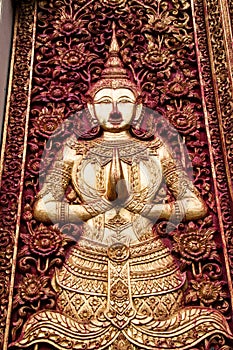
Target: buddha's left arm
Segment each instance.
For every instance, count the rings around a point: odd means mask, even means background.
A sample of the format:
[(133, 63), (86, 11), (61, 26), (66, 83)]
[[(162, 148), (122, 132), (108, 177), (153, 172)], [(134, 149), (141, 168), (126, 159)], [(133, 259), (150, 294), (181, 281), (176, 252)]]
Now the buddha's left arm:
[(207, 212), (207, 208), (198, 191), (195, 187), (182, 167), (178, 164), (177, 164), (164, 145), (159, 150), (159, 155), (166, 184), (169, 189), (172, 193), (175, 200), (169, 203), (146, 203), (140, 213), (142, 215), (149, 218), (154, 221), (158, 219), (168, 219), (176, 224), (184, 220), (195, 220), (206, 216)]
[(180, 163), (176, 163), (174, 159), (164, 146), (161, 149), (160, 155), (164, 178), (169, 189), (172, 193), (175, 199), (175, 202), (171, 203), (172, 211), (172, 215), (177, 221), (182, 220), (195, 220), (203, 217), (207, 215), (207, 207), (204, 201), (201, 197), (199, 192), (194, 185), (183, 168)]

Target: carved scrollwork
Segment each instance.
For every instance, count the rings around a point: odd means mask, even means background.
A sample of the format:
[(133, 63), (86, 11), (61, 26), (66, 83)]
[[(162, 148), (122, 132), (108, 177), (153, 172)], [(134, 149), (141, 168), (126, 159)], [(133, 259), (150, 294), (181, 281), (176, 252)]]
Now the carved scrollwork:
[(5, 152), (2, 161), (2, 165), (0, 201), (1, 209), (0, 220), (1, 232), (0, 230), (1, 250), (0, 256), (1, 264), (0, 272), (1, 274), (1, 290), (0, 329), (0, 345), (2, 348), (4, 337), (7, 334), (5, 328), (8, 309), (8, 300), (10, 289), (10, 279), (12, 268), (14, 244), (18, 244), (15, 235), (19, 200), (21, 191), (20, 186), (20, 180), (22, 176), (24, 147), (25, 127), (27, 118), (28, 95), (30, 80), (30, 70), (32, 50), (34, 19), (34, 1), (19, 2), (21, 10), (16, 19), (16, 34), (13, 46), (14, 60), (12, 63), (11, 76), (12, 80), (11, 91), (7, 112), (7, 117), (5, 123), (5, 130), (8, 133), (3, 136), (3, 145)]
[[(122, 59), (143, 92), (144, 103), (147, 107), (158, 110), (180, 133), (187, 146), (194, 169), (194, 182), (208, 206), (210, 215), (206, 219), (176, 228), (168, 235), (163, 229), (163, 223), (158, 224), (157, 231), (173, 242), (174, 249), (188, 275), (189, 287), (186, 292), (186, 304), (211, 306), (218, 309), (229, 319), (230, 300), (227, 288), (227, 279), (221, 266), (224, 262), (221, 241), (226, 239), (231, 269), (233, 267), (232, 246), (232, 220), (225, 168), (211, 77), (205, 21), (207, 15), (215, 60), (215, 72), (219, 88), (223, 127), (226, 132), (227, 161), (231, 164), (231, 138), (229, 132), (231, 105), (230, 86), (226, 72), (221, 23), (219, 19), (220, 11), (217, 0), (207, 0), (208, 14), (204, 14), (202, 1), (195, 1), (197, 27), (193, 27), (190, 1), (173, 0), (169, 1), (111, 0), (90, 1), (86, 7), (87, 1), (58, 0), (38, 1), (37, 22), (30, 119), (28, 129), (28, 143), (23, 195), (25, 208), (20, 228), (21, 236), (19, 244), (17, 279), (10, 340), (14, 340), (18, 337), (27, 318), (33, 313), (43, 308), (56, 309), (54, 286), (50, 283), (55, 267), (61, 266), (69, 243), (56, 228), (39, 224), (33, 221), (31, 209), (34, 199), (38, 192), (38, 177), (39, 165), (45, 142), (58, 126), (71, 115), (79, 113), (86, 105), (85, 94), (92, 83), (99, 79), (110, 43), (112, 21), (116, 23), (116, 33), (121, 47)], [(32, 39), (34, 7), (32, 1), (21, 1), (19, 5), (19, 20), (16, 33), (15, 56), (7, 138), (0, 201), (3, 207), (1, 222), (4, 230), (0, 232), (0, 240), (4, 249), (1, 254), (0, 291), (3, 308), (0, 312), (1, 336), (4, 334), (15, 229), (21, 176), (26, 114), (29, 87), (30, 57), (32, 50)], [(194, 29), (197, 34), (206, 106), (208, 110), (208, 121), (211, 135), (207, 135), (201, 101), (201, 92), (194, 38)], [(216, 185), (219, 196), (219, 204), (221, 211), (225, 237), (220, 235), (214, 192)], [(61, 144), (74, 125), (78, 128), (84, 125), (88, 131), (92, 127), (83, 117), (74, 120), (61, 138)], [(219, 349), (229, 349), (221, 337), (209, 339), (209, 344), (217, 345)], [(118, 348), (135, 349), (124, 336), (119, 336)], [(84, 321), (91, 318), (90, 309), (83, 308), (79, 315)], [(75, 231), (77, 235), (81, 235), (81, 227), (63, 226), (63, 232)], [(212, 181), (211, 164), (214, 160), (217, 183)], [(211, 142), (211, 161), (209, 155), (208, 138)], [(45, 168), (49, 167), (51, 160), (47, 158)], [(159, 300), (160, 305), (164, 305), (165, 300)], [(112, 349), (117, 349), (116, 345), (111, 345)]]
[[(223, 240), (225, 240), (228, 248), (225, 252), (225, 260), (231, 269), (231, 279), (232, 277), (232, 215), (231, 207), (232, 199), (229, 192), (229, 188), (231, 182), (230, 175), (226, 168), (231, 168), (231, 148), (229, 143), (231, 132), (230, 130), (231, 126), (232, 102), (229, 73), (227, 69), (227, 59), (224, 47), (223, 28), (221, 21), (216, 21), (216, 13), (221, 13), (218, 1), (207, 1), (208, 15), (208, 23), (209, 27), (206, 29), (203, 20), (204, 13), (201, 1), (196, 3), (197, 34), (200, 39), (198, 44), (200, 52), (200, 61), (202, 68), (202, 77), (204, 86), (205, 100), (208, 112), (208, 122), (210, 130), (211, 144), (211, 150), (215, 164), (216, 182), (219, 200), (219, 206), (220, 210), (219, 219), (223, 223), (224, 231), (222, 234)], [(220, 105), (220, 109), (212, 108), (215, 103), (214, 96), (214, 88), (210, 78), (211, 74), (217, 78), (217, 85), (215, 85), (215, 98)], [(214, 68), (211, 69), (210, 60), (207, 49), (208, 45), (207, 38), (211, 38), (210, 47), (212, 51), (212, 59), (214, 62)], [(225, 142), (221, 143), (220, 133), (224, 131)]]
[[(54, 309), (56, 302), (56, 294), (51, 283), (51, 274), (55, 267), (60, 267), (64, 261), (65, 253), (65, 248), (73, 239), (64, 236), (58, 228), (41, 224), (38, 226), (32, 215), (32, 208), (27, 204), (24, 209), (23, 218), (27, 227), (27, 233), (21, 233), (21, 238), (24, 245), (18, 255), (18, 269), (16, 273), (19, 281), (15, 287), (17, 292), (14, 298), (13, 308), (18, 312), (18, 319), (13, 321), (12, 334), (12, 340), (16, 339), (19, 331), (29, 315), (43, 308), (48, 309)], [(68, 226), (64, 226), (64, 233), (74, 229)]]

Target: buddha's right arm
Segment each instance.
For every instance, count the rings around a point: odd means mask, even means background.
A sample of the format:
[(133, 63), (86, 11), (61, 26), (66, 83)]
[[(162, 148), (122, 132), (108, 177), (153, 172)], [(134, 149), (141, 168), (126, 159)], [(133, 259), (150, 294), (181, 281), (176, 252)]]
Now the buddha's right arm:
[(77, 223), (82, 221), (86, 221), (105, 211), (107, 203), (102, 203), (102, 205), (93, 202), (89, 204), (70, 204), (64, 201), (56, 201), (50, 198), (51, 199), (45, 198), (47, 197), (37, 200), (34, 206), (34, 216), (36, 220), (46, 223)]
[[(96, 216), (104, 213), (112, 208), (112, 204), (106, 198), (102, 197), (87, 203), (87, 202), (79, 204), (70, 204), (64, 200), (56, 200), (51, 192), (46, 191), (46, 194), (37, 196), (39, 197), (35, 203), (33, 210), (34, 218), (39, 221), (46, 223), (54, 223), (52, 224), (61, 223), (76, 223), (88, 220)], [(42, 191), (43, 194), (43, 188)]]
[(34, 216), (36, 220), (46, 223), (76, 223), (88, 220), (100, 214), (104, 213), (112, 207), (112, 204), (107, 200), (105, 198), (101, 197), (91, 202), (86, 203), (81, 203), (81, 199), (79, 204), (70, 204), (64, 199), (66, 190), (70, 182), (73, 165), (73, 161), (69, 158), (64, 160), (54, 162), (53, 167), (48, 173), (46, 177), (44, 186), (38, 195), (33, 210)]

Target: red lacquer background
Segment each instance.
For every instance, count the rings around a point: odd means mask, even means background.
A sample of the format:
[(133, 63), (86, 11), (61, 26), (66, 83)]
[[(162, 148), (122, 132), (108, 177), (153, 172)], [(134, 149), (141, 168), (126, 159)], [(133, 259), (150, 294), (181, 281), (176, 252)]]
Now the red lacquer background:
[[(186, 292), (186, 305), (203, 305), (215, 308), (222, 312), (231, 325), (231, 307), (224, 253), (224, 243), (218, 216), (219, 212), (215, 197), (216, 185), (213, 179), (213, 165), (211, 161), (209, 136), (203, 106), (203, 83), (200, 79), (200, 59), (198, 55), (192, 9), (189, 1), (138, 1), (130, 0), (106, 1), (89, 1), (55, 0), (38, 2), (31, 98), (23, 192), (23, 199), (16, 273), (14, 289), (14, 299), (10, 330), (10, 341), (17, 339), (24, 323), (31, 314), (43, 308), (56, 308), (56, 295), (50, 283), (55, 266), (61, 266), (67, 251), (72, 242), (58, 230), (35, 221), (32, 216), (32, 207), (39, 189), (39, 179), (40, 161), (46, 141), (63, 121), (75, 115), (71, 120), (65, 133), (61, 129), (58, 144), (54, 145), (55, 152), (60, 148), (63, 139), (77, 129), (88, 127), (85, 118), (85, 95), (91, 85), (99, 79), (107, 57), (112, 34), (112, 23), (115, 22), (117, 39), (121, 48), (120, 55), (131, 78), (136, 82), (143, 93), (144, 106), (156, 111), (172, 124), (179, 133), (188, 150), (194, 170), (194, 184), (199, 190), (209, 209), (208, 215), (205, 219), (178, 225), (167, 235), (161, 222), (157, 229), (171, 247), (180, 264), (182, 270), (187, 271), (189, 283)], [(228, 193), (227, 183), (222, 175), (222, 179), (218, 178), (224, 204), (227, 208), (224, 212), (224, 219), (226, 233), (231, 223), (228, 200), (223, 193)], [(210, 118), (209, 125), (213, 143), (220, 151), (218, 124), (216, 128)], [(7, 177), (3, 177), (3, 190), (16, 185), (16, 180), (7, 184)], [(16, 174), (17, 162), (10, 162), (8, 172)], [(67, 233), (81, 228), (67, 225), (61, 231)], [(209, 110), (214, 108), (214, 101), (207, 96), (206, 103)], [(11, 224), (8, 216), (7, 222), (3, 222), (5, 229)], [(200, 8), (199, 19), (200, 25), (204, 17)], [(45, 168), (49, 166), (52, 159), (48, 159)], [(220, 160), (215, 169), (222, 166)], [(16, 138), (20, 129), (15, 129)], [(201, 32), (201, 25), (197, 28)]]

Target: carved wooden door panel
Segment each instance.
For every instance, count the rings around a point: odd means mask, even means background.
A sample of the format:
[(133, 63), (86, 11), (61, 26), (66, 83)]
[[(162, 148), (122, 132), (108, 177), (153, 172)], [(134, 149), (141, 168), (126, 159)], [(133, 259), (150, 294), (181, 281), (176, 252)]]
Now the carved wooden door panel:
[[(233, 267), (233, 248), (232, 127), (233, 90), (232, 77), (233, 50), (232, 42), (233, 8), (228, 0), (48, 0), (18, 0), (17, 4), (9, 84), (2, 147), (1, 169), (0, 264), (1, 297), (0, 320), (1, 345), (3, 349), (149, 349), (232, 349)], [(89, 91), (100, 81), (107, 62), (114, 31), (119, 47), (119, 52), (113, 47), (112, 55), (119, 60), (121, 72), (127, 72), (127, 78), (121, 80), (120, 88), (130, 86), (131, 91), (139, 91), (144, 108), (140, 116), (141, 128), (137, 135), (141, 149), (145, 147), (157, 156), (158, 140), (146, 137), (142, 131), (156, 129), (162, 139), (170, 137), (168, 125), (181, 136), (174, 147), (187, 150), (192, 166), (188, 171), (193, 178), (193, 190), (204, 201), (207, 212), (202, 216), (173, 223), (161, 219), (154, 225), (153, 232), (157, 238), (150, 241), (150, 249), (144, 245), (138, 248), (121, 245), (102, 253), (96, 251), (87, 253), (84, 248), (74, 254), (82, 267), (89, 261), (93, 262), (87, 273), (94, 276), (95, 266), (99, 263), (100, 274), (87, 286), (69, 266), (69, 254), (74, 244), (73, 236), (82, 237), (82, 227), (64, 219), (68, 215), (62, 205), (57, 209), (64, 220), (56, 225), (35, 215), (34, 207), (40, 196), (40, 180), (57, 159), (56, 153), (71, 135), (82, 136), (82, 146), (72, 145), (77, 156), (86, 156), (95, 141), (99, 130), (87, 108)], [(166, 292), (166, 283), (173, 283), (162, 269), (161, 250), (177, 267), (179, 276), (185, 276), (186, 284)], [(60, 188), (55, 186), (58, 173), (64, 178), (69, 171), (69, 164), (52, 173), (52, 190), (56, 199)], [(55, 282), (56, 273), (61, 276), (64, 266), (68, 267), (61, 281), (71, 293), (64, 299)], [(134, 291), (133, 267), (142, 266), (139, 297)], [(67, 203), (78, 203), (74, 182), (69, 189)], [(130, 154), (119, 149), (125, 168), (133, 166)], [(114, 299), (116, 316), (107, 314), (105, 303)], [(145, 275), (150, 263), (156, 259), (158, 274)], [(118, 216), (111, 225), (124, 225), (123, 218)], [(154, 285), (157, 278), (163, 286), (161, 294)], [(177, 310), (176, 305), (180, 287), (183, 294)], [(165, 123), (158, 128), (158, 114)], [(72, 270), (72, 283), (70, 278), (66, 273)], [(179, 161), (184, 165), (182, 150)], [(75, 291), (82, 287), (81, 297)], [(174, 215), (181, 209), (174, 206)], [(101, 179), (101, 168), (96, 176)], [(103, 185), (98, 179), (100, 192)], [(127, 147), (134, 149), (134, 142)], [(104, 283), (96, 284), (103, 277)], [(57, 138), (51, 138), (55, 131)]]

